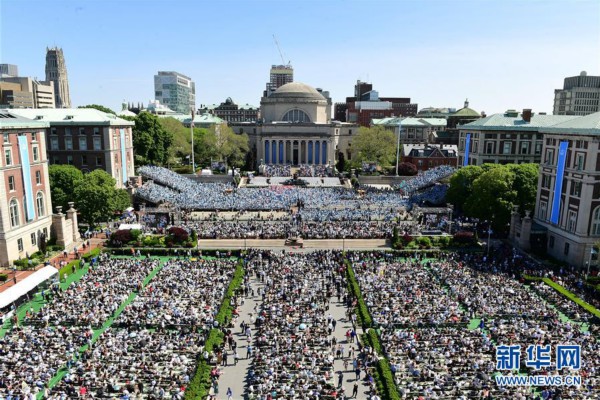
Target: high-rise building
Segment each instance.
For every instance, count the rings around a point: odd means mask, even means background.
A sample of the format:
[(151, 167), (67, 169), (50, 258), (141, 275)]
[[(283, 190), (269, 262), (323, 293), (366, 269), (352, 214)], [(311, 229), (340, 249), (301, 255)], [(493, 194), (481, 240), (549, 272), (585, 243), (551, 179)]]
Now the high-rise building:
[(407, 117), (416, 115), (418, 106), (416, 103), (411, 103), (411, 98), (387, 97), (379, 97), (378, 91), (372, 89), (372, 84), (359, 81), (355, 84), (354, 97), (347, 97), (345, 103), (335, 103), (334, 119), (343, 122), (359, 123), (362, 126), (370, 126), (371, 120), (395, 116)]
[(182, 114), (188, 114), (195, 109), (195, 83), (187, 76), (174, 71), (160, 71), (154, 77), (155, 100), (157, 100), (172, 110)]
[(554, 109), (553, 113), (556, 115), (577, 115), (582, 116), (594, 113), (600, 111), (600, 76), (588, 76), (586, 71), (582, 71), (579, 76), (568, 77), (564, 79), (563, 89), (555, 89)]
[(267, 97), (277, 89), (285, 84), (293, 82), (293, 67), (289, 64), (285, 65), (272, 65), (270, 72), (270, 81), (266, 85), (266, 89), (264, 93), (263, 92), (263, 97)]
[(18, 67), (17, 65), (9, 64), (0, 64), (0, 77), (14, 77), (18, 76)]
[(0, 107), (5, 108), (55, 108), (55, 97), (54, 82), (38, 81), (29, 77), (4, 77), (0, 82)]
[(47, 48), (45, 73), (46, 71), (46, 81), (54, 81), (55, 103), (56, 108), (71, 108), (71, 103), (67, 71), (66, 65), (62, 49), (57, 47), (52, 48)]

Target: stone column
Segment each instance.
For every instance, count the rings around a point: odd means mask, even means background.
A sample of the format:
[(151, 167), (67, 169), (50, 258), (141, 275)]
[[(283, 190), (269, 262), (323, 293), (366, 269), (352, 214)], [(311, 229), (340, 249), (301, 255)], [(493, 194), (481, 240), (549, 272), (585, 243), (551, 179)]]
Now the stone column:
[(69, 202), (68, 205), (69, 205), (69, 209), (67, 212), (67, 219), (71, 221), (72, 223), (72, 238), (73, 242), (77, 242), (80, 238), (78, 227), (77, 211), (74, 208), (74, 202)]
[(519, 240), (520, 247), (524, 250), (530, 250), (530, 238), (532, 226), (532, 219), (530, 216), (530, 210), (526, 210), (526, 215), (523, 219), (521, 223), (521, 234)]
[(64, 214), (62, 214), (62, 206), (56, 206), (56, 213), (52, 215), (52, 230), (56, 238), (56, 244), (64, 248), (68, 243), (65, 239), (64, 224), (65, 220), (64, 219)]
[(518, 211), (518, 206), (513, 206), (513, 210), (511, 214), (510, 226), (509, 239), (514, 241), (515, 237), (516, 237), (517, 229), (519, 229), (520, 221), (520, 215)]

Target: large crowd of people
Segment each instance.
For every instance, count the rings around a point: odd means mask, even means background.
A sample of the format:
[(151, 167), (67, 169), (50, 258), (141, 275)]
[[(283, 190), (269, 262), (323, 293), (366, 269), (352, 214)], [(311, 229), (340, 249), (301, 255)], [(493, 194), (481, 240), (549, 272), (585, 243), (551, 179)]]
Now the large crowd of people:
[(443, 179), (452, 175), (455, 171), (454, 167), (447, 165), (443, 165), (429, 169), (420, 173), (414, 177), (403, 181), (393, 188), (399, 189), (402, 193), (411, 194), (428, 187)]
[[(582, 369), (568, 371), (570, 375), (580, 375), (584, 381), (581, 387), (545, 388), (546, 399), (595, 399), (600, 395), (598, 373), (600, 363), (597, 325), (582, 325), (578, 322), (590, 320), (583, 309), (549, 291), (547, 287), (536, 285), (535, 289), (527, 288), (518, 278), (525, 267), (531, 268), (531, 263), (505, 247), (490, 255), (449, 254), (442, 260), (398, 260), (382, 253), (360, 254), (350, 255), (363, 295), (376, 324), (380, 326), (382, 340), (402, 398), (506, 398), (525, 399), (532, 398), (533, 394), (527, 386), (513, 387), (496, 385), (494, 377), (499, 372), (494, 352), (497, 345), (520, 345), (523, 350), (533, 344), (564, 345), (581, 345)], [(573, 319), (565, 320), (547, 301), (553, 302)], [(515, 368), (535, 374), (535, 370), (525, 364), (523, 353), (521, 364)]]

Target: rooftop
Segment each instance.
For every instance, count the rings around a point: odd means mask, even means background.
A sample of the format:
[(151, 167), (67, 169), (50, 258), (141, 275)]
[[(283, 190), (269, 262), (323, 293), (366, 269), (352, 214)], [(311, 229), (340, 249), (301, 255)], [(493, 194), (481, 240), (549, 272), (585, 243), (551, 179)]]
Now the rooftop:
[(494, 114), (467, 124), (460, 125), (459, 129), (464, 130), (472, 129), (475, 130), (507, 130), (518, 131), (539, 130), (544, 127), (548, 127), (577, 118), (577, 116), (547, 115), (543, 114), (536, 114), (532, 115), (529, 123), (523, 119), (521, 114), (509, 114), (517, 116), (507, 116), (507, 114)]
[(274, 92), (268, 98), (300, 98), (318, 100), (326, 100), (325, 97), (314, 88), (306, 84), (298, 82), (292, 82), (281, 86)]
[(580, 116), (557, 124), (540, 130), (543, 132), (552, 133), (568, 133), (577, 134), (600, 135), (600, 111), (586, 116)]
[(129, 121), (119, 118), (113, 114), (109, 114), (95, 109), (81, 108), (58, 108), (54, 109), (11, 109), (10, 112), (16, 115), (33, 120), (47, 122), (51, 124), (68, 125), (96, 125), (119, 126), (133, 126), (134, 122)]
[(47, 122), (38, 121), (23, 117), (12, 113), (13, 109), (0, 109), (0, 129), (16, 129), (39, 128), (45, 128), (49, 127), (49, 123)]

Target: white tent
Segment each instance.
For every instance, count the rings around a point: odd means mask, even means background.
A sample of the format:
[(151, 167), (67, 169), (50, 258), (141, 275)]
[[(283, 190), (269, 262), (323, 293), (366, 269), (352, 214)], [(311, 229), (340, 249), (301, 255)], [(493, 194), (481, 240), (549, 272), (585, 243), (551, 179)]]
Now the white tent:
[(46, 266), (18, 282), (16, 285), (12, 286), (0, 294), (0, 309), (1, 309), (11, 304), (44, 282), (59, 274), (58, 270), (51, 266)]
[(140, 224), (120, 224), (119, 228), (117, 229), (122, 230), (142, 230), (142, 225)]

